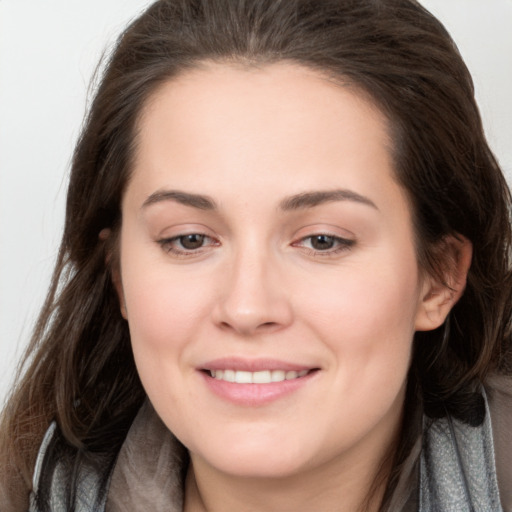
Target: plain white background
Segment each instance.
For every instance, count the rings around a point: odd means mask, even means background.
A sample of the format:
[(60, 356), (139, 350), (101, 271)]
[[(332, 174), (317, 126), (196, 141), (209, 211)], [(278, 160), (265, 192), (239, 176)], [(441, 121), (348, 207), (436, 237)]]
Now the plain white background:
[[(48, 286), (62, 231), (67, 176), (71, 155), (90, 97), (89, 85), (96, 65), (105, 49), (111, 45), (126, 23), (150, 4), (149, 0), (0, 0), (0, 405), (11, 382), (17, 362), (28, 340)], [(424, 0), (423, 4), (441, 19), (453, 36), (474, 77), (477, 95), (489, 140), (508, 178), (512, 182), (512, 100), (511, 96), (512, 70), (512, 0)]]

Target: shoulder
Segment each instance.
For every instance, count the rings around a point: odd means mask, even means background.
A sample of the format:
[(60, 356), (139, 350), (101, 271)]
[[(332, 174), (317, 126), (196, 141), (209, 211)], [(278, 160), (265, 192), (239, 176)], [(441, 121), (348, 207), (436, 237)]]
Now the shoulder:
[(39, 450), (34, 470), (33, 485), (33, 490), (31, 494), (29, 512), (67, 512), (71, 507), (76, 512), (103, 512), (105, 508), (105, 501), (102, 490), (105, 486), (100, 485), (104, 476), (91, 464), (82, 464), (71, 469), (70, 465), (55, 459), (55, 452), (60, 438), (57, 425), (52, 423), (45, 434)]
[(425, 418), (424, 423), (421, 459), (420, 482), (420, 510), (487, 510), (512, 512), (512, 439), (510, 435), (512, 431), (512, 377), (493, 375), (485, 381), (485, 391), (482, 396), (485, 404), (485, 415), (482, 423), (477, 425), (467, 423), (450, 415), (440, 418)]
[(512, 376), (493, 374), (487, 379), (485, 387), (488, 398), (489, 407), (491, 419), (497, 477), (502, 505), (505, 511), (512, 511), (512, 400)]

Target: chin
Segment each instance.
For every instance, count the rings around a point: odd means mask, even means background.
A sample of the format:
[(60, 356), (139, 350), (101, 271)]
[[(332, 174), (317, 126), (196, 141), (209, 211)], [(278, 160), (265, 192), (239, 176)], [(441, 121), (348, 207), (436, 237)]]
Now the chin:
[(234, 443), (230, 444), (231, 449), (206, 453), (201, 456), (209, 465), (226, 474), (242, 478), (275, 479), (290, 477), (306, 470), (309, 465), (310, 461), (303, 443), (293, 443), (293, 447), (287, 446), (281, 442), (269, 443), (264, 440), (258, 443), (254, 438), (244, 446), (242, 443)]
[(247, 479), (282, 479), (290, 477), (300, 473), (304, 468), (304, 464), (299, 461), (277, 461), (272, 457), (268, 457), (266, 453), (261, 453), (256, 457), (252, 457), (248, 460), (245, 458), (234, 460), (216, 461), (215, 464), (218, 470), (235, 477)]

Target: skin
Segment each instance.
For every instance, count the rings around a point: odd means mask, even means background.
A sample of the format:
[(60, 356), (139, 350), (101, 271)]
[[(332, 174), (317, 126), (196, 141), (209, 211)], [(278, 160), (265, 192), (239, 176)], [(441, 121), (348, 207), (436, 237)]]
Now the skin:
[[(457, 266), (448, 282), (458, 291), (450, 290), (420, 272), (416, 257), (410, 207), (406, 193), (395, 180), (386, 117), (352, 87), (336, 85), (314, 71), (285, 63), (255, 69), (208, 63), (165, 84), (151, 97), (140, 119), (137, 157), (122, 204), (123, 219), (120, 242), (120, 273), (116, 278), (122, 311), (129, 324), (136, 363), (144, 387), (159, 416), (191, 452), (191, 467), (187, 480), (185, 510), (190, 511), (247, 511), (356, 510), (362, 506), (378, 469), (398, 437), (414, 331), (438, 328), (461, 292), (471, 253), (467, 243), (448, 241)], [(297, 390), (264, 404), (236, 404), (213, 393), (202, 370), (211, 360), (234, 356), (248, 360), (271, 358), (316, 369)], [(296, 200), (305, 192), (344, 191), (319, 203)], [(198, 233), (206, 236), (197, 248), (186, 251), (180, 236)], [(196, 201), (175, 192), (207, 196), (216, 207)], [(367, 510), (377, 509), (383, 489), (378, 488)]]

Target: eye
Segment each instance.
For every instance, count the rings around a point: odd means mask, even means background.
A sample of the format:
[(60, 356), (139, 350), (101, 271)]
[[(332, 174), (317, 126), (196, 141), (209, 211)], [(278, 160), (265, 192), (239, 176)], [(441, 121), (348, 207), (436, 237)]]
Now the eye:
[(179, 256), (195, 255), (203, 252), (200, 250), (211, 246), (218, 245), (218, 242), (212, 238), (204, 234), (198, 233), (192, 233), (188, 234), (180, 235), (174, 237), (158, 240), (159, 245), (167, 252)]
[(355, 244), (355, 240), (343, 238), (338, 236), (322, 233), (306, 236), (291, 245), (302, 248), (312, 255), (335, 255), (348, 250)]
[(187, 235), (180, 236), (177, 240), (182, 247), (187, 250), (194, 250), (199, 248), (203, 246), (204, 242), (205, 242), (206, 236), (201, 234), (194, 234), (196, 233)]
[(323, 234), (320, 234), (309, 237), (311, 247), (316, 250), (323, 251), (331, 249), (335, 246), (336, 238), (332, 236)]

